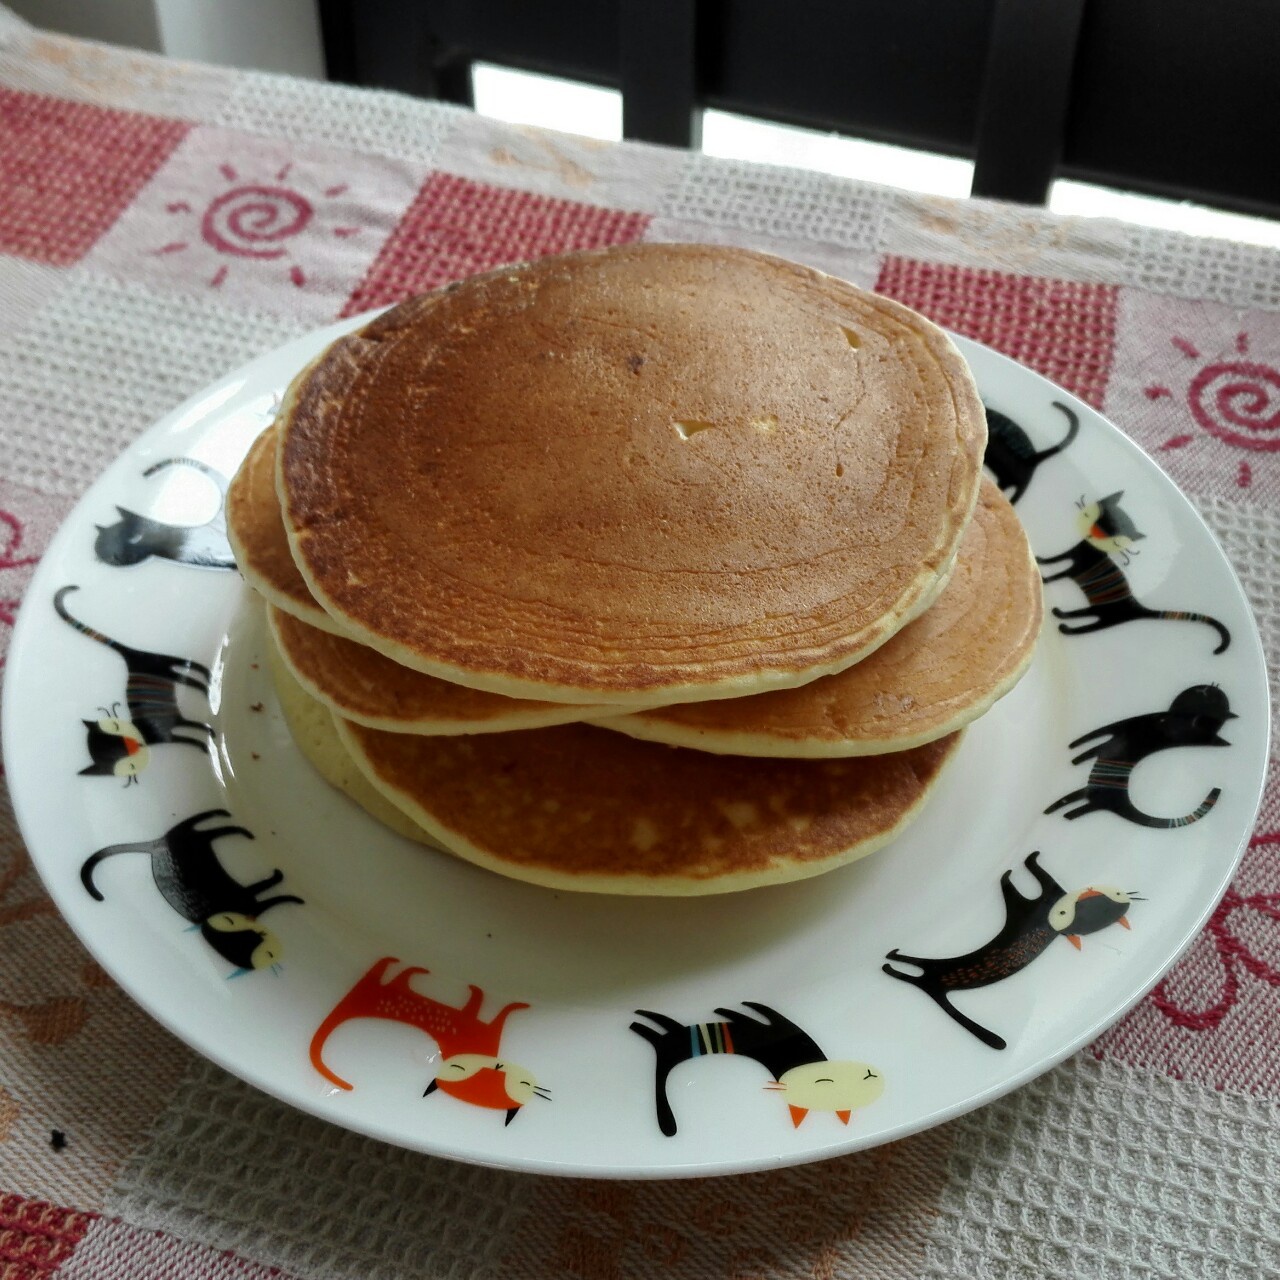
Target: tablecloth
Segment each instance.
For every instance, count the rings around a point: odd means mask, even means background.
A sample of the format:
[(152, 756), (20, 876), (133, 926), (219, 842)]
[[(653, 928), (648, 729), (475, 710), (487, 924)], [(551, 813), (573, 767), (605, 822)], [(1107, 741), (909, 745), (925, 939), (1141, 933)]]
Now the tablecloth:
[[(633, 240), (694, 239), (767, 248), (888, 294), (1036, 369), (1105, 411), (1150, 452), (1196, 503), (1234, 562), (1255, 608), (1273, 673), (1280, 636), (1280, 259), (1272, 250), (990, 203), (929, 198), (822, 175), (629, 144), (613, 145), (497, 123), (437, 102), (169, 60), (45, 34), (0, 11), (0, 646), (40, 553), (77, 496), (130, 439), (180, 400), (237, 364), (309, 328), (510, 260)], [(1120, 1023), (1067, 1063), (993, 1105), (907, 1140), (803, 1168), (702, 1181), (630, 1183), (536, 1177), (461, 1165), (382, 1145), (292, 1111), (194, 1055), (141, 1012), (79, 947), (42, 890), (5, 803), (0, 808), (0, 1277), (18, 1278), (233, 1277), (732, 1277), (1249, 1277), (1280, 1273), (1280, 790), (1273, 773), (1256, 834), (1234, 884), (1186, 958)]]

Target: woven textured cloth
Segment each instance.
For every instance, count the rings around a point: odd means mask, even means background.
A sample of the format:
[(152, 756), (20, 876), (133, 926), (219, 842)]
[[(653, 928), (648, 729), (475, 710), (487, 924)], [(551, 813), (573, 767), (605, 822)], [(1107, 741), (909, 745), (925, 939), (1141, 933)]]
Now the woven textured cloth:
[[(47, 35), (0, 12), (0, 654), (34, 564), (73, 501), (127, 442), (177, 402), (246, 359), (318, 325), (510, 260), (631, 240), (696, 239), (766, 248), (892, 295), (1041, 372), (1105, 411), (1143, 445), (1192, 497), (1232, 558), (1256, 611), (1273, 672), (1280, 638), (1280, 255), (1255, 248), (985, 203), (918, 197), (820, 175), (507, 127), (437, 103), (171, 61)], [(0, 1276), (4, 1279), (166, 1277), (444, 1278), (803, 1277), (1251, 1277), (1280, 1274), (1280, 790), (1273, 778), (1254, 840), (1236, 881), (1188, 955), (1130, 1015), (1077, 1057), (994, 1105), (900, 1143), (804, 1168), (688, 1183), (548, 1179), (463, 1166), (384, 1146), (292, 1111), (193, 1055), (119, 992), (63, 925), (28, 861), (6, 800), (0, 807)], [(1212, 390), (1223, 378), (1255, 388), (1228, 422)]]

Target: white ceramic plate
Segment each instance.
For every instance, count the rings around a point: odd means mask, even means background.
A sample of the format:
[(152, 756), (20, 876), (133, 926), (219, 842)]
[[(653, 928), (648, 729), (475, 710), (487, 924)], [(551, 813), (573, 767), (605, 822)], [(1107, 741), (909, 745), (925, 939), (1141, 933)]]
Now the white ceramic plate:
[[(440, 1156), (541, 1172), (628, 1177), (720, 1174), (808, 1161), (879, 1144), (950, 1118), (1029, 1080), (1093, 1038), (1150, 988), (1196, 934), (1227, 885), (1257, 814), (1268, 753), (1268, 698), (1262, 651), (1247, 603), (1226, 559), (1189, 504), (1151, 461), (1093, 410), (1005, 358), (962, 341), (986, 402), (1025, 433), (991, 458), (1011, 485), (1019, 451), (1029, 480), (1016, 506), (1042, 558), (1081, 543), (1079, 503), (1123, 493), (1100, 522), (1141, 535), (1123, 568), (1134, 597), (1150, 608), (1211, 614), (1231, 635), (1227, 651), (1209, 622), (1129, 617), (1115, 580), (1095, 588), (1111, 598), (1103, 630), (1064, 636), (1050, 618), (1034, 666), (1017, 689), (973, 728), (919, 821), (896, 843), (859, 864), (793, 885), (713, 898), (633, 900), (558, 893), (502, 879), (389, 834), (320, 780), (290, 744), (265, 673), (262, 626), (236, 573), (180, 561), (220, 557), (218, 518), (189, 534), (166, 535), (160, 526), (199, 526), (219, 508), (215, 486), (194, 466), (159, 462), (186, 457), (230, 476), (293, 373), (353, 321), (300, 339), (231, 375), (157, 424), (104, 473), (54, 540), (32, 583), (10, 647), (4, 709), (5, 762), (21, 827), (51, 895), (86, 945), (127, 992), (196, 1050), (279, 1099), (345, 1127)], [(185, 718), (214, 726), (215, 748), (161, 742), (119, 763), (121, 738), (95, 742), (107, 772), (89, 775), (91, 723), (126, 711), (126, 662), (55, 613), (56, 593), (69, 614), (133, 649), (191, 659), (211, 669), (208, 694), (184, 685), (176, 694)], [(191, 924), (281, 897), (257, 921), (275, 936), (241, 969), (259, 935)], [(928, 959), (969, 957), (928, 967), (929, 991), (882, 971), (891, 950)], [(1076, 738), (1138, 717), (1099, 741), (1112, 765), (1072, 764)], [(380, 963), (383, 979), (418, 966), (399, 999), (356, 985)], [(327, 1070), (355, 1087), (342, 1090), (312, 1064), (312, 1037), (346, 997), (322, 1052)], [(1082, 609), (1085, 592), (1068, 577), (1045, 587), (1049, 607)], [(1189, 815), (1213, 793), (1213, 807), (1189, 826), (1147, 827), (1132, 814)], [(660, 1058), (670, 1069), (664, 1134), (655, 1074)], [(1046, 814), (1047, 808), (1094, 777), (1086, 796)], [(1026, 461), (1064, 439), (1073, 420), (1079, 432), (1058, 454)], [(129, 850), (84, 869), (91, 853), (122, 844)], [(171, 679), (150, 689), (162, 721)], [(423, 1093), (438, 1073), (470, 1078)], [(660, 1048), (630, 1028), (658, 1023)], [(180, 559), (138, 555), (158, 543)], [(1025, 860), (1039, 850), (1040, 884)]]

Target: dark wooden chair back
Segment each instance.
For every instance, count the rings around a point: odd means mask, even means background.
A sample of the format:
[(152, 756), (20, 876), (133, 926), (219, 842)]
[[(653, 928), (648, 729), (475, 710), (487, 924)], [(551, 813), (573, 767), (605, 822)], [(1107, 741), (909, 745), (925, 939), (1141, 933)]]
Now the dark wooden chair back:
[(1033, 203), (1043, 202), (1054, 177), (1065, 177), (1274, 216), (1280, 212), (1280, 167), (1275, 161), (1280, 82), (1273, 65), (1280, 47), (1280, 7), (1271, 0), (908, 0), (877, 4), (822, 0), (319, 0), (329, 72), (336, 79), (471, 104), (470, 65), (481, 60), (622, 89), (625, 137), (673, 145), (697, 146), (700, 111), (709, 107), (970, 158), (975, 162), (974, 194)]

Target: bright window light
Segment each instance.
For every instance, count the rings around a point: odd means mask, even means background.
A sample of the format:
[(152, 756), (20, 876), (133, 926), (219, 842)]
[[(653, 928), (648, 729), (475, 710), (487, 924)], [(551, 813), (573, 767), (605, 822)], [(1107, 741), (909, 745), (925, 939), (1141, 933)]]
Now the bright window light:
[(969, 194), (974, 166), (968, 161), (917, 150), (845, 137), (837, 134), (766, 122), (728, 113), (708, 110), (703, 117), (703, 151), (709, 155), (795, 166), (936, 195), (964, 197)]
[(1048, 206), (1053, 212), (1082, 216), (1115, 218), (1142, 225), (1272, 247), (1280, 247), (1280, 222), (1212, 209), (1204, 206), (1120, 191), (1075, 181), (1059, 180), (1053, 184)]
[(622, 99), (618, 91), (477, 62), (473, 66), (473, 91), (476, 110), (481, 114), (512, 123), (524, 124), (613, 142), (622, 138)]
[[(703, 151), (712, 156), (793, 166), (859, 179), (920, 193), (964, 198), (970, 190), (974, 166), (965, 160), (797, 127), (772, 123), (710, 109), (703, 114)], [(622, 102), (618, 91), (477, 62), (472, 69), (476, 110), (492, 118), (605, 140), (621, 139)], [(1136, 224), (1280, 248), (1280, 222), (1064, 180), (1053, 183), (1048, 206), (1051, 211), (1071, 215), (1114, 218)]]

